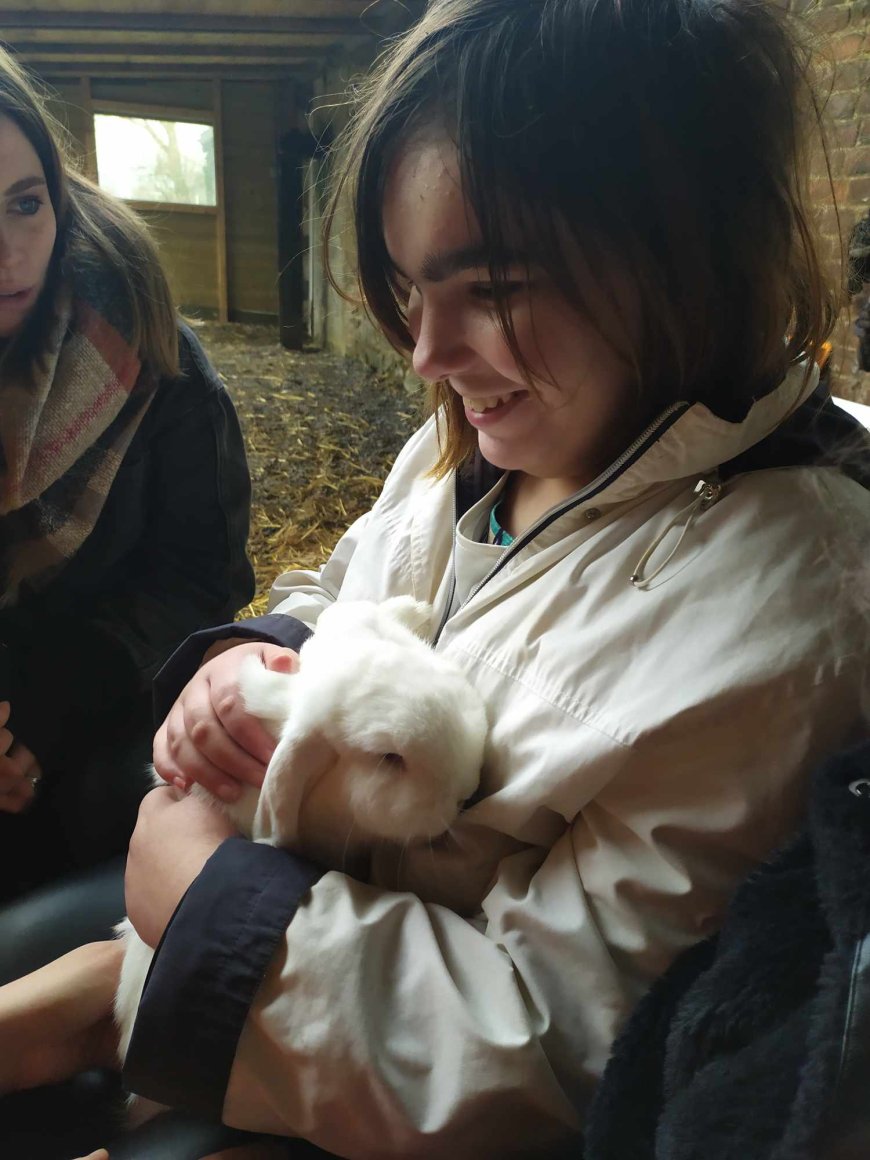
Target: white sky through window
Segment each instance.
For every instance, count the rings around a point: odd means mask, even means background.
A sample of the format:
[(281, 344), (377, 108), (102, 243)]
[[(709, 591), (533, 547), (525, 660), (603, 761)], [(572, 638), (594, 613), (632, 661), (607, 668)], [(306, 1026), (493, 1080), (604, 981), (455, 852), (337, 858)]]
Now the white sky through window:
[(94, 117), (100, 186), (123, 199), (209, 206), (216, 206), (214, 150), (214, 131), (211, 125), (101, 114)]

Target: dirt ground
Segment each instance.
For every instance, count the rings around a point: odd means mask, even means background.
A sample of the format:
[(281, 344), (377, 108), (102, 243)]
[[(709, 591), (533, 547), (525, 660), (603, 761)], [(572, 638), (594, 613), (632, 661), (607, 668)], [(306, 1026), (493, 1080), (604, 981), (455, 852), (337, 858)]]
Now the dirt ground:
[(422, 403), (394, 384), (380, 380), (360, 362), (323, 353), (291, 352), (280, 347), (274, 328), (198, 322), (193, 325), (235, 403), (244, 432), (252, 478), (253, 500), (249, 550), (257, 576), (257, 596), (244, 615), (263, 611), (270, 584), (278, 573), (289, 568), (312, 568), (322, 563), (344, 530), (371, 506), (399, 449), (422, 419)]

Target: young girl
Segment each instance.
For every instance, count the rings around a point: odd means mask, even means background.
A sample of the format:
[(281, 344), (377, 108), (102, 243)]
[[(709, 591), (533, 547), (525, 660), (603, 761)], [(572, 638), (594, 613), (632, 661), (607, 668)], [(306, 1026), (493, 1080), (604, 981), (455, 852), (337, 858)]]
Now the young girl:
[(250, 488), (241, 436), (230, 400), (190, 330), (179, 325), (157, 253), (136, 215), (79, 175), (60, 152), (59, 137), (26, 76), (12, 58), (0, 52), (0, 686), (0, 900), (7, 900), (73, 866), (85, 865), (124, 851), (146, 783), (143, 773), (151, 748), (150, 679), (181, 639), (203, 625), (221, 623), (251, 597), (253, 577), (245, 553)]
[(349, 129), (338, 191), (353, 196), (361, 285), (372, 315), (433, 387), (435, 414), (402, 451), (375, 507), (347, 532), (320, 573), (288, 573), (275, 584), (272, 614), (188, 641), (157, 681), (164, 719), (154, 750), (158, 771), (181, 786), (196, 780), (229, 798), (261, 778), (272, 744), (238, 697), (238, 668), (249, 652), (284, 667), (332, 600), (410, 594), (434, 604), (431, 644), (460, 663), (486, 698), (491, 722), (481, 790), (450, 833), (430, 848), (377, 848), (363, 882), (319, 861), (316, 848), (284, 852), (238, 839), (218, 812), (164, 788), (146, 798), (129, 853), (126, 900), (136, 929), (157, 951), (126, 1062), (132, 1090), (256, 1131), (302, 1137), (341, 1157), (546, 1155), (573, 1145), (615, 1034), (638, 999), (678, 953), (716, 928), (732, 889), (798, 822), (811, 764), (859, 730), (863, 640), (838, 598), (843, 554), (870, 526), (867, 493), (825, 456), (844, 429), (815, 388), (814, 357), (834, 317), (812, 242), (800, 166), (807, 66), (776, 9), (743, 0), (438, 0), (381, 64)]

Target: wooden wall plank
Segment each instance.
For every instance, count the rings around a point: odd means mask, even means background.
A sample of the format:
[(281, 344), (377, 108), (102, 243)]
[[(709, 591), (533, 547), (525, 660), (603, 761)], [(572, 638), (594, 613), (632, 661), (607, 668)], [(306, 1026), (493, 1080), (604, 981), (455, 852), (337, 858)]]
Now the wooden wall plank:
[(225, 176), (225, 161), (223, 123), (223, 95), (222, 80), (216, 79), (213, 83), (213, 116), (217, 212), (215, 220), (218, 311), (218, 321), (227, 322), (229, 318), (227, 236), (227, 222)]
[(176, 304), (202, 308), (210, 312), (216, 312), (219, 306), (215, 279), (216, 254), (214, 220), (208, 216), (161, 210), (141, 213), (156, 241), (167, 272)]
[(274, 84), (260, 82), (253, 83), (224, 80), (223, 124), (227, 218), (229, 303), (231, 316), (241, 313), (278, 316), (278, 215), (276, 181), (276, 101)]

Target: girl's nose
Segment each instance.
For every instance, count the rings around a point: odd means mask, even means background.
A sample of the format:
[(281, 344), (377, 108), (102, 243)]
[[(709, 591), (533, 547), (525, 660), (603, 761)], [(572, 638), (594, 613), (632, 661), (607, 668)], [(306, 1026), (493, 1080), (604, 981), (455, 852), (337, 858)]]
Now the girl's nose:
[(467, 339), (463, 322), (456, 311), (446, 309), (440, 306), (424, 305), (420, 302), (416, 308), (409, 309), (408, 321), (412, 337), (416, 340), (411, 362), (415, 371), (422, 379), (432, 382), (458, 374), (468, 368), (475, 358), (474, 351)]

